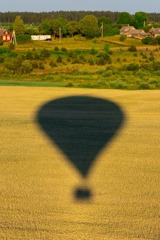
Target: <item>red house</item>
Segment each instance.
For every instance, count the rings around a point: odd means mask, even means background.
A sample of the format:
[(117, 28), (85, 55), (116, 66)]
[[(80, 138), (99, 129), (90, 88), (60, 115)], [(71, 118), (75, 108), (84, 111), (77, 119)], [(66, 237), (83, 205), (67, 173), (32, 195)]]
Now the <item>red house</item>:
[(0, 38), (2, 41), (3, 42), (10, 42), (12, 39), (12, 35), (5, 29), (0, 29)]

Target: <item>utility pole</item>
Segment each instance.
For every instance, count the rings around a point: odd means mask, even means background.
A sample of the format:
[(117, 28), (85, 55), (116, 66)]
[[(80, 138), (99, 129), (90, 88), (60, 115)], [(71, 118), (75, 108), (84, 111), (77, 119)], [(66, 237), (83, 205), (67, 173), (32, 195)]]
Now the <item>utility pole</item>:
[(61, 43), (62, 36), (61, 27), (59, 27), (59, 40)]
[(101, 37), (105, 36), (104, 35), (104, 25), (102, 21), (101, 30)]
[(13, 44), (15, 44), (16, 46), (17, 42), (16, 37), (15, 30), (13, 30), (12, 35), (12, 40)]

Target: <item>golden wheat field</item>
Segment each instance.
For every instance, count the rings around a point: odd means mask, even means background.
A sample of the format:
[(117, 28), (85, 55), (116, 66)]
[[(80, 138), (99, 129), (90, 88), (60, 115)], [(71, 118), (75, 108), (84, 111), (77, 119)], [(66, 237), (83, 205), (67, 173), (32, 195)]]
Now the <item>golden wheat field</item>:
[[(0, 90), (0, 240), (7, 240), (113, 240), (124, 240), (128, 239), (135, 240), (160, 240), (160, 234), (160, 91), (132, 91), (85, 89), (37, 87), (24, 87), (2, 86)], [(100, 98), (114, 102), (122, 109), (125, 116), (125, 121), (115, 136), (99, 151), (90, 167), (88, 174), (84, 177), (79, 170), (60, 149), (54, 141), (45, 134), (37, 120), (38, 110), (48, 102), (70, 96), (75, 97), (89, 97)], [(91, 197), (80, 198), (75, 196), (75, 190), (82, 185), (91, 191)], [(83, 157), (83, 148), (76, 154)], [(80, 134), (81, 128), (76, 133)], [(101, 125), (101, 119), (98, 124)], [(97, 135), (97, 144), (99, 140)]]

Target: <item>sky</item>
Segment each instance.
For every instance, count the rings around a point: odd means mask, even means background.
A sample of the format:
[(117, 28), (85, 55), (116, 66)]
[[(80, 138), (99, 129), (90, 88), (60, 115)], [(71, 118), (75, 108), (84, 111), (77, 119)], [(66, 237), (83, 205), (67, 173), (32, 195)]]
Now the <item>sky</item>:
[(103, 11), (101, 10), (107, 11), (130, 12), (128, 13), (134, 14), (135, 12), (142, 11), (147, 13), (151, 13), (155, 12), (160, 13), (160, 0), (78, 0), (24, 0), (3, 0), (3, 4), (1, 4), (0, 8), (0, 12), (9, 12), (7, 11), (14, 12), (42, 12), (59, 11), (63, 10), (64, 11), (77, 11), (81, 10), (86, 11)]

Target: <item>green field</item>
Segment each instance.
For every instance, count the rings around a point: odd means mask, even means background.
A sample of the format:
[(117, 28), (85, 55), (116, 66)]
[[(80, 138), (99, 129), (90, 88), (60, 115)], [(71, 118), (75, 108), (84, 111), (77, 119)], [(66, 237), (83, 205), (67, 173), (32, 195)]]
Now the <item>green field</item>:
[[(0, 93), (0, 168), (0, 240), (7, 240), (92, 240), (124, 240), (128, 239), (135, 240), (160, 240), (160, 235), (160, 160), (160, 90), (132, 91), (99, 89), (54, 88), (50, 87), (0, 86)], [(104, 147), (95, 160), (86, 179), (84, 179), (63, 153), (58, 148), (44, 133), (37, 122), (37, 114), (41, 106), (49, 101), (71, 96), (86, 96), (100, 98), (112, 101), (119, 105), (125, 114), (125, 121), (123, 126), (107, 147)], [(88, 199), (75, 199), (74, 192), (78, 186), (85, 186), (92, 190), (92, 197)]]
[(0, 85), (19, 85), (24, 86), (28, 85), (35, 86), (55, 86), (81, 88), (117, 89), (134, 90), (141, 90), (145, 89), (158, 90), (160, 89), (160, 48), (158, 45), (154, 46), (142, 44), (141, 39), (127, 38), (124, 42), (120, 42), (119, 35), (116, 36), (100, 37), (96, 39), (87, 39), (80, 36), (64, 38), (60, 42), (58, 39), (50, 41), (51, 42), (36, 41), (23, 44), (17, 44), (14, 49), (10, 49), (10, 44), (5, 42), (3, 46), (0, 46)]

